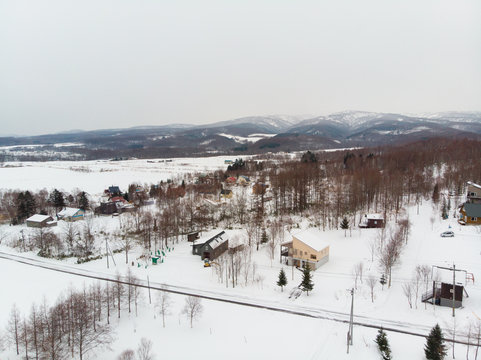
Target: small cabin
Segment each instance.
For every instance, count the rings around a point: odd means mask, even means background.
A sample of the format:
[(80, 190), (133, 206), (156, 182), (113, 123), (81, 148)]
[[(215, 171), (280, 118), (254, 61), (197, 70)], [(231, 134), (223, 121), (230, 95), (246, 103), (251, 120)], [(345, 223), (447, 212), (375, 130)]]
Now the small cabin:
[[(436, 305), (449, 307), (453, 307), (453, 283), (448, 283), (433, 281), (433, 285), (432, 289), (422, 296), (422, 302), (428, 302)], [(454, 307), (458, 308), (462, 306), (463, 297), (463, 293), (465, 292), (463, 285), (454, 285)]]
[(363, 218), (362, 216), (359, 226), (361, 228), (383, 228), (384, 226), (384, 218), (379, 214), (365, 214)]
[(199, 231), (195, 231), (195, 232), (188, 233), (187, 236), (187, 241), (189, 242), (193, 242), (198, 239), (199, 239)]

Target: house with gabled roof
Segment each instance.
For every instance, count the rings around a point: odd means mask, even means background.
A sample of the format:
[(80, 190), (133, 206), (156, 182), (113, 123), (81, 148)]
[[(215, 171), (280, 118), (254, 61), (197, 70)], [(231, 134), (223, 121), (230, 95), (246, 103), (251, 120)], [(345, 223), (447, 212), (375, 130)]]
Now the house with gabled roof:
[(458, 222), (463, 225), (481, 225), (481, 185), (468, 181), (467, 184), (467, 189), (466, 202), (459, 207), (459, 215)]
[(281, 244), (281, 263), (283, 262), (289, 265), (303, 268), (304, 267), (308, 266), (313, 270), (315, 270), (328, 261), (329, 257), (330, 244), (323, 239), (323, 233), (316, 229), (311, 228), (292, 235), (292, 241)]
[(67, 207), (58, 213), (57, 216), (59, 220), (70, 221), (75, 221), (80, 220), (84, 218), (85, 212), (84, 210), (77, 208), (73, 208)]
[(200, 255), (203, 261), (206, 257), (210, 260), (214, 260), (228, 250), (228, 240), (226, 235), (224, 231), (222, 231), (217, 234), (213, 236), (201, 238), (194, 241), (192, 247), (192, 251), (193, 255)]
[(26, 221), (27, 227), (31, 227), (40, 228), (56, 226), (58, 224), (57, 223), (51, 216), (47, 215), (36, 214), (26, 219)]

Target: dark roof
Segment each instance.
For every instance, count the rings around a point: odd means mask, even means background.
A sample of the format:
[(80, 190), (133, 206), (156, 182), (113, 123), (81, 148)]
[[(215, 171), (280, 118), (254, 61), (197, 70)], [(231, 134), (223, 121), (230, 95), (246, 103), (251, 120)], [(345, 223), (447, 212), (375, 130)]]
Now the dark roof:
[(466, 213), (467, 216), (472, 217), (481, 217), (481, 204), (467, 203), (464, 204), (464, 209)]
[(108, 190), (109, 190), (110, 193), (120, 193), (120, 190), (118, 186), (110, 186)]

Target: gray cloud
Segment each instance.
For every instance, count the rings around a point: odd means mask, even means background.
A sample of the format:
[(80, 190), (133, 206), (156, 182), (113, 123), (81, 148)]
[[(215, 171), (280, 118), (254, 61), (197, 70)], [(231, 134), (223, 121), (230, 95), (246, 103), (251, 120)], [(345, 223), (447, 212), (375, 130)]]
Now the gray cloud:
[(7, 0), (0, 3), (0, 105), (1, 133), (35, 134), (73, 129), (90, 129), (173, 123), (206, 123), (249, 115), (313, 113), (321, 114), (348, 109), (401, 112), (416, 112), (481, 109), (481, 5), (478, 1), (450, 1), (444, 0), (392, 2), (383, 0), (299, 1), (201, 1), (67, 1), (63, 0), (37, 1)]

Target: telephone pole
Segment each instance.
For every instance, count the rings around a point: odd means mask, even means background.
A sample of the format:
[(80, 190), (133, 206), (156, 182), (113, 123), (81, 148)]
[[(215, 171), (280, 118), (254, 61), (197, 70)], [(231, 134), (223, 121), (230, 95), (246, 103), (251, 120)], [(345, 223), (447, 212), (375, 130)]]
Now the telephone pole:
[(354, 296), (354, 288), (350, 289), (349, 291), (351, 295), (351, 307), (349, 325), (349, 329), (347, 335), (347, 352), (349, 355), (349, 348), (350, 344), (352, 347), (353, 343), (353, 316)]

